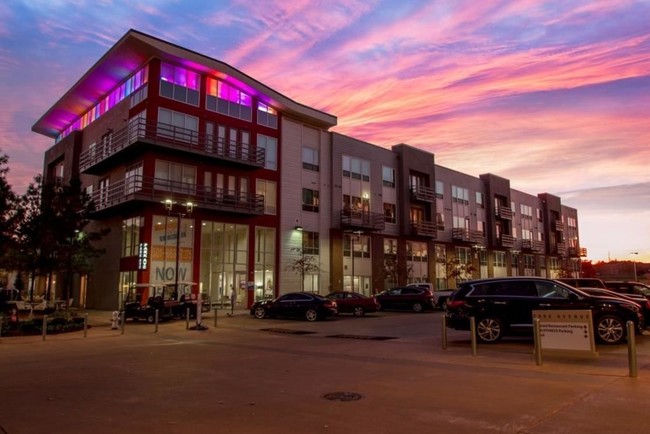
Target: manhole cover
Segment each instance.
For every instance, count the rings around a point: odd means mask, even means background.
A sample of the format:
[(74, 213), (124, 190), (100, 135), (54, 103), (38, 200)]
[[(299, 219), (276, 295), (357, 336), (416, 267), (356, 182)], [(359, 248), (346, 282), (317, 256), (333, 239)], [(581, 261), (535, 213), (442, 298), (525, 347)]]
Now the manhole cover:
[(345, 334), (339, 334), (335, 335), (330, 335), (326, 337), (335, 338), (355, 339), (362, 340), (384, 340), (397, 339), (396, 337), (378, 336), (357, 335)]
[(261, 329), (261, 331), (266, 331), (276, 333), (290, 334), (301, 335), (314, 334), (317, 332), (286, 329), (276, 328), (264, 328), (266, 329)]
[(323, 398), (334, 401), (339, 401), (343, 402), (360, 400), (363, 396), (361, 394), (352, 392), (334, 392), (323, 395)]

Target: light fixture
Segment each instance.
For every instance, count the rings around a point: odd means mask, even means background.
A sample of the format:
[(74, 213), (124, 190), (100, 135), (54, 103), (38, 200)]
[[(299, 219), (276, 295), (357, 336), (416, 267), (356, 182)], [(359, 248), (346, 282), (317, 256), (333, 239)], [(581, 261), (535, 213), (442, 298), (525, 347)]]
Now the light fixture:
[(294, 229), (297, 231), (303, 231), (303, 227), (299, 225), (297, 227), (296, 225)]

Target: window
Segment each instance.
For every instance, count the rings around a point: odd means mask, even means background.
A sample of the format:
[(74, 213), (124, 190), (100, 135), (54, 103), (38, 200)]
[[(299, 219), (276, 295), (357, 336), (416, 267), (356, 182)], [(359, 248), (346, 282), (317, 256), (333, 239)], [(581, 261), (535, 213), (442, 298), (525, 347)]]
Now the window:
[(384, 212), (385, 222), (388, 223), (396, 223), (396, 205), (394, 204), (388, 203), (384, 203)]
[(440, 181), (435, 181), (435, 186), (436, 196), (439, 198), (443, 198), (444, 196), (444, 183)]
[(382, 166), (382, 173), (383, 185), (387, 187), (395, 188), (395, 169), (391, 167)]
[(303, 147), (302, 156), (303, 168), (309, 170), (315, 171), (319, 171), (319, 158), (318, 151), (315, 149), (307, 147)]
[(99, 199), (98, 208), (102, 208), (108, 205), (110, 180), (108, 177), (107, 177), (100, 180), (98, 184), (99, 195)]
[(371, 243), (370, 237), (366, 236), (345, 234), (343, 241), (344, 242), (343, 249), (343, 256), (349, 257), (352, 250), (354, 253), (354, 258), (370, 258), (370, 249)]
[(359, 179), (365, 181), (370, 181), (370, 162), (368, 161), (357, 158), (346, 156), (344, 155), (342, 160), (343, 166), (343, 177), (355, 179)]
[(277, 128), (278, 118), (276, 110), (266, 104), (258, 101), (257, 108), (257, 124), (261, 125), (276, 129)]
[(319, 212), (319, 191), (303, 188), (302, 193), (302, 209), (305, 211), (315, 212)]
[(397, 253), (397, 239), (388, 238), (384, 238), (384, 255), (387, 256), (396, 257)]
[(174, 140), (179, 140), (194, 143), (198, 143), (198, 119), (199, 118), (182, 113), (162, 108), (159, 108), (158, 119), (158, 124), (157, 131), (158, 135), (170, 138)]
[(125, 189), (124, 194), (126, 195), (131, 194), (137, 191), (141, 190), (142, 186), (143, 177), (143, 166), (142, 162), (140, 162), (128, 168), (125, 173)]
[(494, 266), (497, 267), (505, 267), (506, 263), (505, 252), (501, 251), (495, 251), (494, 254)]
[(476, 204), (478, 208), (484, 208), (484, 196), (482, 192), (476, 192)]
[(206, 95), (206, 109), (212, 111), (247, 121), (251, 121), (252, 115), (252, 101), (249, 95), (222, 81), (208, 76), (206, 82), (207, 86)]
[(319, 232), (302, 231), (302, 254), (319, 255)]
[(196, 167), (187, 165), (180, 164), (162, 160), (156, 160), (155, 165), (155, 180), (154, 178), (155, 187), (167, 190), (182, 192), (193, 193), (196, 186)]
[(468, 189), (452, 185), (452, 201), (464, 204), (469, 204), (469, 193)]
[(272, 170), (277, 170), (277, 139), (273, 137), (265, 136), (267, 135), (257, 134), (257, 147), (265, 150), (265, 168)]
[(123, 220), (122, 229), (122, 257), (137, 256), (140, 239), (140, 229), (143, 225), (143, 217), (135, 217)]
[(164, 97), (196, 106), (199, 104), (199, 97), (200, 75), (197, 73), (181, 67), (162, 62), (161, 66), (160, 87), (160, 95)]
[(277, 186), (275, 182), (265, 180), (257, 179), (257, 194), (264, 196), (264, 210), (265, 214), (275, 215), (277, 211), (276, 205), (277, 197)]
[(361, 198), (356, 196), (352, 196), (344, 194), (343, 197), (343, 206), (344, 210), (350, 210), (354, 212), (369, 212), (370, 208), (369, 199), (365, 198)]
[(423, 242), (406, 241), (406, 260), (416, 262), (427, 262), (428, 260), (427, 243)]

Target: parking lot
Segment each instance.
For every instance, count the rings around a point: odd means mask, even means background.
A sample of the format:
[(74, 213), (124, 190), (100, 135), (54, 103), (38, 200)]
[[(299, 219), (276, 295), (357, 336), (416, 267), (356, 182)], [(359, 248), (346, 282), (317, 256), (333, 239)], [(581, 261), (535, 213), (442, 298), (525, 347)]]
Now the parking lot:
[(233, 317), (218, 316), (216, 329), (212, 312), (204, 318), (208, 331), (186, 330), (184, 320), (161, 324), (155, 334), (153, 324), (127, 322), (124, 334), (110, 328), (110, 312), (89, 312), (91, 327), (85, 339), (82, 332), (63, 335), (0, 339), (0, 387), (4, 396), (0, 408), (0, 433), (78, 432), (111, 433), (117, 432), (202, 433), (226, 432), (249, 433), (375, 432), (379, 433), (430, 432), (476, 433), (481, 432), (551, 433), (562, 432), (640, 432), (646, 428), (645, 404), (650, 396), (650, 336), (637, 336), (638, 378), (628, 377), (627, 346), (598, 346), (598, 358), (546, 357), (541, 367), (534, 362), (531, 338), (509, 338), (495, 345), (479, 345), (477, 355), (472, 357), (468, 332), (448, 331), (448, 350), (441, 349), (441, 313), (383, 312), (361, 318), (346, 316), (316, 323), (294, 320), (253, 319), (244, 310)]

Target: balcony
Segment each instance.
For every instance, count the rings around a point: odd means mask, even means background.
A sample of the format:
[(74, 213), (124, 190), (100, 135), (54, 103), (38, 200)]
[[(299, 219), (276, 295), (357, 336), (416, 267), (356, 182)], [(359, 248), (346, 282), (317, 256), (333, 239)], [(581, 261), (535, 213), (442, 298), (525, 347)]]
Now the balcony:
[(558, 243), (557, 243), (554, 254), (555, 253), (559, 255), (564, 256), (567, 254), (567, 247), (566, 243), (562, 242)]
[(554, 230), (557, 232), (562, 232), (565, 230), (565, 226), (563, 221), (559, 220), (555, 220), (554, 223)]
[(514, 246), (515, 242), (515, 238), (511, 235), (505, 234), (501, 234), (500, 238), (496, 238), (498, 242), (501, 247), (511, 248)]
[(501, 205), (496, 208), (496, 216), (500, 217), (501, 219), (508, 220), (512, 220), (513, 216), (513, 214), (512, 209), (506, 206)]
[(483, 244), (485, 241), (485, 233), (479, 230), (470, 230), (470, 241), (473, 243)]
[(571, 257), (578, 257), (580, 256), (579, 252), (581, 250), (576, 247), (568, 247), (568, 256)]
[(144, 146), (155, 146), (180, 151), (188, 152), (209, 158), (231, 163), (236, 163), (246, 167), (262, 168), (265, 164), (265, 150), (252, 145), (239, 142), (232, 142), (212, 135), (200, 134), (194, 131), (167, 124), (147, 122), (141, 119), (129, 123), (127, 127), (111, 133), (86, 151), (81, 153), (79, 164), (81, 173), (98, 174), (119, 155), (123, 156), (135, 152)]
[(341, 228), (345, 230), (360, 231), (382, 231), (385, 227), (385, 218), (384, 214), (378, 213), (360, 211), (346, 210), (341, 210), (340, 216)]
[(453, 228), (452, 231), (452, 239), (458, 241), (464, 241), (469, 242), (471, 241), (469, 229), (459, 228)]
[(436, 222), (426, 221), (411, 221), (411, 231), (412, 235), (423, 236), (432, 238), (436, 238), (437, 234)]
[(522, 250), (525, 250), (530, 251), (536, 253), (543, 253), (545, 250), (545, 246), (543, 241), (538, 241), (526, 239), (522, 240)]
[(421, 201), (432, 203), (434, 202), (436, 198), (435, 189), (433, 188), (421, 185), (411, 186), (411, 197), (416, 200)]
[(134, 176), (114, 184), (106, 188), (93, 192), (92, 197), (94, 201), (97, 213), (126, 204), (139, 201), (160, 203), (167, 199), (174, 199), (174, 197), (182, 197), (183, 202), (190, 201), (200, 208), (210, 210), (228, 212), (247, 215), (260, 215), (264, 213), (264, 196), (250, 193), (235, 192), (167, 180), (158, 178), (138, 176)]

